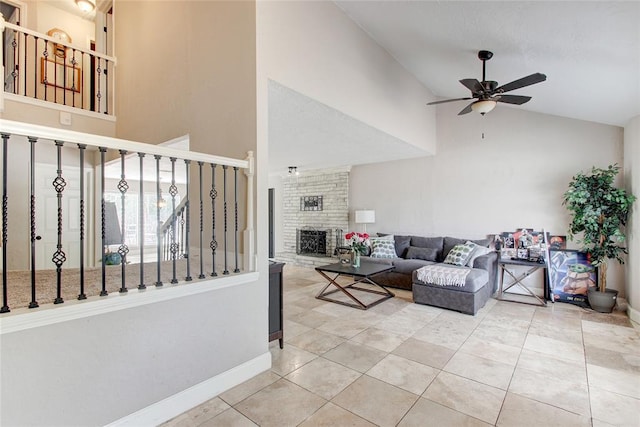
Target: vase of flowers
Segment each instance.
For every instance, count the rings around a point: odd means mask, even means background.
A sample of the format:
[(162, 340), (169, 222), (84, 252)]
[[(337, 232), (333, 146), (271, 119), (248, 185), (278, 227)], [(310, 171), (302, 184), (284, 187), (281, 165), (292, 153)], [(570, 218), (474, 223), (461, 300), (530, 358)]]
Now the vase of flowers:
[(361, 255), (365, 253), (369, 236), (367, 233), (348, 232), (345, 236), (347, 242), (347, 246), (351, 247), (352, 255), (352, 266), (356, 268), (360, 267), (360, 259)]

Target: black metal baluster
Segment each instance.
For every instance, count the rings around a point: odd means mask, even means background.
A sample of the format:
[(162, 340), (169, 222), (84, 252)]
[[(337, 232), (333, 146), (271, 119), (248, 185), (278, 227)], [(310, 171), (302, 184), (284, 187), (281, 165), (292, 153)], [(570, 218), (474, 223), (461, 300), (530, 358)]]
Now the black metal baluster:
[(190, 165), (191, 161), (185, 159), (186, 179), (186, 206), (185, 213), (186, 217), (185, 234), (185, 253), (187, 273), (185, 280), (188, 281), (193, 281), (190, 272)]
[(121, 194), (121, 244), (117, 250), (121, 257), (121, 287), (119, 291), (121, 293), (129, 292), (126, 286), (126, 259), (129, 249), (125, 242), (126, 229), (125, 216), (125, 207), (126, 193), (129, 187), (125, 177), (125, 156), (128, 152), (125, 150), (119, 150), (121, 161), (121, 179), (119, 182), (117, 187)]
[(48, 51), (48, 41), (43, 39), (43, 40), (45, 44), (45, 48), (43, 52), (44, 61), (43, 61), (45, 65), (44, 70), (44, 76), (43, 80), (44, 88), (44, 100), (47, 101), (48, 83), (48, 78), (47, 80), (48, 75), (47, 71), (48, 71), (47, 63)]
[(35, 249), (36, 233), (35, 210), (35, 145), (38, 139), (33, 137), (28, 137), (30, 144), (30, 169), (31, 167), (30, 176), (30, 221), (31, 257), (31, 301), (29, 304), (29, 308), (37, 308), (39, 305), (36, 300), (36, 268)]
[(100, 82), (102, 70), (101, 67), (101, 59), (98, 57), (96, 57), (97, 65), (96, 74), (97, 72), (97, 77), (96, 81), (97, 91), (96, 95), (97, 101), (97, 113), (101, 112), (101, 106), (100, 104), (102, 95), (100, 90), (101, 86), (101, 82)]
[(14, 30), (14, 34), (13, 39), (11, 43), (13, 50), (13, 54), (14, 66), (12, 71), (10, 74), (13, 80), (13, 94), (17, 94), (18, 81), (17, 76), (18, 78), (18, 72), (19, 54), (17, 49), (18, 45), (17, 38), (17, 31)]
[[(67, 90), (66, 87), (67, 77), (67, 73), (66, 58), (63, 58), (63, 91), (62, 89), (63, 97), (63, 105), (66, 105), (66, 94)], [(65, 57), (66, 55), (66, 46), (65, 49)], [(73, 75), (72, 78), (73, 80)]]
[[(26, 34), (23, 34), (24, 56), (24, 61), (25, 67), (27, 63), (28, 47), (28, 34), (24, 33)], [(23, 94), (26, 98), (27, 94), (27, 83), (28, 85), (26, 71), (23, 78), (24, 92)], [(38, 80), (37, 79), (34, 72), (34, 79)]]
[(155, 284), (156, 287), (160, 287), (163, 286), (161, 279), (162, 246), (161, 224), (160, 221), (161, 200), (162, 196), (161, 194), (160, 177), (160, 159), (163, 157), (159, 155), (154, 155), (156, 162), (156, 209), (157, 231), (157, 280)]
[(72, 76), (72, 85), (71, 89), (72, 103), (72, 107), (75, 107), (76, 90), (79, 90), (79, 88), (76, 88), (76, 77), (75, 79), (76, 68), (77, 62), (75, 57), (76, 53), (76, 49), (74, 47), (72, 50), (72, 58), (70, 62), (72, 65), (72, 70), (71, 68)]
[(80, 249), (80, 292), (78, 296), (78, 300), (83, 300), (87, 298), (84, 289), (85, 282), (84, 257), (85, 222), (85, 211), (84, 188), (84, 157), (86, 146), (85, 144), (77, 144), (80, 151), (79, 153), (80, 163)]
[[(84, 80), (82, 77), (80, 80), (80, 108), (84, 110)], [(80, 65), (81, 64), (80, 68), (84, 73), (84, 57), (85, 53), (81, 51)]]
[(108, 295), (106, 288), (106, 231), (105, 208), (105, 154), (107, 149), (103, 147), (99, 147), (100, 154), (101, 174), (101, 289), (100, 296), (104, 296)]
[(140, 259), (140, 283), (138, 287), (141, 290), (146, 289), (146, 285), (144, 283), (144, 247), (145, 243), (144, 238), (145, 238), (144, 217), (145, 208), (144, 203), (144, 181), (143, 166), (145, 153), (138, 153), (139, 159), (139, 186), (140, 184), (139, 193), (139, 205), (138, 209), (139, 217), (139, 237)]
[(2, 133), (1, 135), (3, 142), (3, 182), (2, 187), (3, 191), (2, 196), (2, 274), (2, 282), (3, 304), (0, 309), (0, 313), (10, 312), (10, 309), (8, 305), (7, 282), (7, 243), (8, 221), (8, 204), (7, 181), (8, 177), (7, 172), (8, 162), (7, 158), (8, 154), (8, 140), (11, 135)]
[(57, 148), (57, 175), (52, 184), (57, 194), (57, 243), (56, 250), (52, 256), (52, 261), (56, 267), (56, 286), (57, 295), (54, 304), (59, 304), (64, 302), (64, 301), (61, 295), (61, 276), (62, 266), (66, 259), (66, 255), (62, 249), (62, 229), (63, 223), (62, 194), (66, 185), (66, 182), (62, 176), (62, 148), (64, 144), (62, 141), (55, 140), (55, 145)]
[(212, 207), (212, 239), (210, 243), (210, 247), (212, 251), (212, 271), (211, 276), (217, 276), (215, 260), (216, 250), (218, 246), (216, 239), (216, 208), (215, 204), (217, 196), (217, 191), (215, 183), (216, 164), (211, 164), (212, 174), (212, 186), (210, 191), (210, 195)]
[(108, 72), (108, 63), (109, 61), (105, 59), (105, 67), (104, 71), (105, 83), (105, 114), (109, 114), (108, 102), (109, 98), (108, 79), (109, 81)]
[(198, 160), (199, 176), (199, 226), (200, 224), (199, 233), (199, 245), (200, 267), (200, 273), (198, 277), (200, 280), (205, 278), (204, 272), (203, 255), (203, 188), (202, 171), (202, 167), (204, 162)]
[(227, 242), (228, 226), (227, 213), (228, 215), (227, 204), (227, 170), (228, 166), (223, 164), (223, 197), (224, 219), (224, 268), (223, 275), (228, 275), (229, 273), (228, 269), (227, 256), (227, 252), (228, 247)]
[(174, 284), (178, 283), (177, 276), (176, 265), (178, 249), (178, 245), (176, 242), (177, 226), (176, 203), (176, 195), (178, 194), (178, 190), (175, 184), (175, 167), (176, 157), (170, 157), (171, 165), (171, 185), (169, 188), (169, 193), (172, 198), (172, 211), (171, 218), (173, 226), (173, 232), (171, 236), (171, 241), (170, 250), (172, 261), (172, 276), (171, 283)]
[[(34, 64), (37, 64), (38, 56), (38, 48), (37, 46), (39, 37), (35, 36), (34, 37)], [(38, 99), (37, 98), (37, 94), (38, 82), (37, 75), (38, 74), (34, 73), (34, 98)], [(25, 63), (26, 65), (26, 60)]]
[(239, 273), (240, 271), (238, 264), (238, 199), (237, 188), (238, 184), (237, 181), (237, 177), (238, 167), (234, 167), (234, 225), (235, 229), (234, 236), (235, 242), (234, 246), (235, 260), (235, 266), (234, 273)]

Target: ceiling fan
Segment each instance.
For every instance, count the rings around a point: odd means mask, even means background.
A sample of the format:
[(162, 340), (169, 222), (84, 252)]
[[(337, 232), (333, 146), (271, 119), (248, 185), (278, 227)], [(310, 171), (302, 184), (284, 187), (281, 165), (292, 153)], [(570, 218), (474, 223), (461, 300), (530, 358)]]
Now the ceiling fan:
[(458, 98), (431, 102), (426, 105), (433, 105), (450, 102), (476, 99), (457, 114), (462, 115), (475, 111), (483, 115), (495, 108), (497, 102), (519, 105), (523, 104), (529, 101), (532, 97), (517, 95), (507, 95), (504, 93), (514, 90), (542, 82), (546, 80), (546, 75), (541, 73), (535, 73), (498, 87), (497, 81), (486, 80), (485, 74), (486, 68), (486, 62), (492, 58), (493, 53), (485, 50), (478, 51), (478, 57), (482, 62), (483, 66), (482, 77), (482, 83), (476, 79), (463, 79), (459, 81), (471, 91), (471, 97)]

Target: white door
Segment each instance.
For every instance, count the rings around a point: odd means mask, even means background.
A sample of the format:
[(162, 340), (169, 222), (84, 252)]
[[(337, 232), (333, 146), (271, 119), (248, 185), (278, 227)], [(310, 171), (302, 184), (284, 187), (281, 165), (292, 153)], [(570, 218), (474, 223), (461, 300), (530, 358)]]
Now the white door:
[[(57, 175), (57, 166), (50, 164), (43, 164), (37, 163), (35, 173), (36, 211), (36, 233), (41, 239), (37, 240), (35, 245), (36, 269), (55, 269), (56, 267), (52, 260), (53, 255), (57, 249), (58, 228), (57, 195), (52, 183)], [(62, 194), (62, 249), (65, 253), (66, 259), (62, 266), (63, 269), (80, 267), (80, 176), (78, 167), (64, 166), (62, 176), (65, 180), (66, 185)], [(85, 167), (85, 259), (90, 258), (88, 250), (88, 239), (90, 227), (86, 220), (92, 216), (86, 210), (91, 204), (88, 189), (92, 174)], [(85, 261), (85, 265), (92, 264)]]

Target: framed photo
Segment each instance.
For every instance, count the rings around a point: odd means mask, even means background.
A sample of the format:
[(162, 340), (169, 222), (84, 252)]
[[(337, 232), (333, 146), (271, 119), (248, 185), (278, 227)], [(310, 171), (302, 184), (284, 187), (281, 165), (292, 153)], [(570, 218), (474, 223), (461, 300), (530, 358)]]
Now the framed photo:
[(500, 235), (501, 242), (502, 244), (502, 248), (511, 249), (516, 248), (515, 244), (514, 233), (512, 232), (502, 232)]
[(54, 59), (49, 59), (42, 57), (41, 60), (41, 83), (63, 89), (79, 93), (81, 88), (81, 70), (77, 67), (65, 64), (64, 59), (59, 59), (54, 57)]
[(323, 211), (323, 196), (301, 196), (300, 199), (300, 211)]
[(566, 249), (567, 237), (564, 235), (549, 235), (548, 233), (547, 240), (549, 245), (549, 249), (552, 250), (562, 250)]
[(588, 306), (587, 293), (588, 289), (597, 286), (597, 268), (591, 264), (590, 258), (588, 254), (574, 250), (559, 249), (551, 249), (548, 267), (548, 284), (551, 297), (554, 302), (563, 302), (575, 304), (582, 306)]

